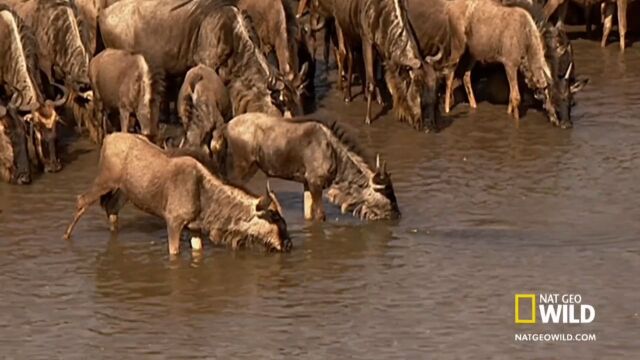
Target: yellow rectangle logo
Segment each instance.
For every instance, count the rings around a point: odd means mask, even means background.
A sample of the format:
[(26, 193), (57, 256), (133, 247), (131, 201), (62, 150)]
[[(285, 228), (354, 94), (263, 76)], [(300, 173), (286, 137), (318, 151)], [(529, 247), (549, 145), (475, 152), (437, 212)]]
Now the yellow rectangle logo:
[[(536, 324), (536, 294), (515, 294), (515, 324)], [(520, 301), (523, 299), (530, 299), (531, 303), (531, 319), (520, 319)]]

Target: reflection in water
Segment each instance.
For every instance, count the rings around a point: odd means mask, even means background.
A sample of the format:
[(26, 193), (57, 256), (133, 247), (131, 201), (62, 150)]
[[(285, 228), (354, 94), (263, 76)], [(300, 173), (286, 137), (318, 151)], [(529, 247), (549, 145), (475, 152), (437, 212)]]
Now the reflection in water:
[[(397, 222), (362, 223), (327, 204), (327, 224), (306, 223), (302, 218), (302, 186), (288, 182), (271, 181), (282, 202), (295, 245), (292, 254), (266, 254), (260, 251), (233, 252), (204, 243), (202, 255), (191, 255), (187, 241), (179, 258), (171, 261), (166, 253), (165, 223), (129, 207), (122, 214), (120, 235), (111, 237), (104, 214), (97, 206), (88, 212), (71, 243), (60, 239), (74, 208), (75, 195), (86, 189), (96, 171), (97, 153), (84, 141), (71, 148), (66, 169), (58, 174), (44, 176), (28, 187), (0, 185), (0, 335), (0, 348), (4, 356), (20, 358), (85, 357), (117, 353), (134, 357), (187, 358), (418, 358), (445, 352), (452, 358), (485, 357), (497, 354), (512, 359), (527, 358), (531, 344), (513, 343), (513, 296), (515, 292), (578, 292), (597, 308), (598, 318), (588, 330), (598, 334), (597, 343), (535, 347), (540, 357), (616, 358), (638, 353), (638, 292), (633, 285), (640, 270), (639, 230), (640, 205), (633, 196), (640, 192), (639, 173), (640, 54), (632, 47), (621, 57), (615, 46), (601, 50), (594, 42), (575, 42), (578, 72), (591, 77), (591, 83), (577, 97), (574, 130), (562, 131), (547, 124), (543, 115), (532, 109), (518, 126), (507, 116), (505, 106), (482, 103), (476, 112), (463, 104), (456, 107), (449, 127), (437, 134), (420, 134), (384, 115), (369, 128), (360, 123), (364, 109), (361, 97), (345, 106), (339, 93), (319, 85), (322, 98), (318, 111), (352, 127), (365, 146), (380, 152), (389, 164), (403, 217)], [(251, 182), (254, 190), (263, 190), (264, 177)], [(540, 326), (539, 331), (558, 331)]]

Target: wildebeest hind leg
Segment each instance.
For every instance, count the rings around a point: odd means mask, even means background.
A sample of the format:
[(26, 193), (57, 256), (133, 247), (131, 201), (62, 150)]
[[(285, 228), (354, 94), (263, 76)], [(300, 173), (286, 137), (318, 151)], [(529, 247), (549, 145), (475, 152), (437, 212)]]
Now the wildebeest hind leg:
[(472, 66), (470, 66), (467, 71), (465, 71), (463, 79), (464, 86), (466, 91), (469, 103), (469, 105), (472, 109), (476, 109), (477, 105), (472, 86), (471, 76), (471, 72)]
[(510, 88), (510, 97), (508, 109), (508, 113), (512, 115), (514, 119), (519, 120), (520, 93), (519, 92), (517, 74), (517, 67), (509, 65), (505, 65), (506, 74), (507, 76)]
[(109, 221), (110, 231), (115, 233), (118, 229), (118, 216), (119, 212), (125, 204), (127, 200), (120, 190), (117, 189), (101, 196), (100, 201), (102, 207), (105, 211)]
[(85, 212), (89, 206), (100, 200), (101, 196), (108, 193), (112, 190), (109, 186), (101, 183), (94, 183), (91, 189), (82, 195), (78, 196), (76, 204), (76, 211), (74, 217), (72, 221), (69, 225), (64, 235), (64, 239), (70, 239), (72, 233), (75, 226), (81, 217)]
[(454, 69), (447, 74), (446, 84), (445, 95), (445, 113), (449, 113), (453, 102), (453, 95), (452, 91), (454, 78), (455, 74), (455, 69)]

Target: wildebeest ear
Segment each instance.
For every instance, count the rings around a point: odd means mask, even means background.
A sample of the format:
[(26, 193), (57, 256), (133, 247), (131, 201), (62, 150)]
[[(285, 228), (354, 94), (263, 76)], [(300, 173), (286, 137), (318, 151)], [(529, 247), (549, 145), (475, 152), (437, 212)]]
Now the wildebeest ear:
[(0, 117), (4, 117), (6, 115), (7, 111), (5, 107), (1, 105), (0, 106)]
[(267, 211), (272, 201), (269, 195), (263, 195), (258, 199), (255, 210), (257, 213), (261, 213)]
[(580, 91), (589, 83), (590, 79), (588, 78), (581, 78), (583, 79), (578, 79), (571, 85), (570, 90), (572, 94), (574, 94)]

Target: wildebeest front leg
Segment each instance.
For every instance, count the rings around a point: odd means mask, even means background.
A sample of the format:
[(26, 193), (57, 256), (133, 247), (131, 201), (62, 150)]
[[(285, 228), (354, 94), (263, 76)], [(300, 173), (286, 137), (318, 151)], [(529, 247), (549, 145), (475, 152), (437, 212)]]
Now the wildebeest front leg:
[(67, 240), (70, 239), (72, 233), (75, 226), (81, 217), (85, 212), (87, 208), (99, 200), (101, 196), (108, 193), (112, 190), (109, 186), (98, 181), (93, 184), (91, 189), (82, 195), (78, 196), (76, 204), (76, 211), (74, 217), (72, 221), (69, 225), (63, 237)]
[(603, 31), (601, 43), (601, 47), (605, 47), (607, 43), (607, 40), (612, 28), (613, 24), (613, 15), (615, 8), (614, 4), (606, 2), (601, 4), (601, 8), (603, 27)]
[(168, 247), (170, 255), (176, 255), (179, 253), (180, 241), (180, 235), (184, 224), (180, 222), (175, 221), (169, 222), (168, 220), (167, 224), (168, 236)]
[(469, 103), (469, 105), (472, 109), (476, 109), (477, 105), (472, 86), (471, 72), (473, 67), (473, 63), (472, 65), (471, 63), (465, 72), (463, 78), (463, 82), (468, 99)]
[(519, 120), (519, 113), (520, 97), (518, 85), (517, 72), (517, 67), (507, 64), (505, 68), (510, 88), (510, 97), (508, 109), (508, 113), (513, 115), (514, 119)]
[(366, 74), (366, 89), (367, 107), (365, 121), (367, 125), (371, 124), (371, 104), (375, 89), (375, 84), (373, 54), (373, 47), (371, 43), (368, 39), (363, 39), (362, 44), (363, 51), (364, 63)]
[(621, 52), (625, 52), (625, 39), (627, 27), (627, 0), (617, 0), (618, 10), (618, 23), (620, 42), (620, 48)]
[(309, 187), (307, 183), (305, 183), (304, 186), (304, 195), (303, 199), (304, 215), (305, 220), (313, 220), (313, 198)]
[(336, 21), (336, 33), (338, 44), (337, 54), (336, 59), (338, 71), (338, 87), (343, 91), (344, 101), (348, 103), (347, 96), (347, 91), (348, 91), (346, 87), (351, 85), (349, 83), (345, 84), (345, 71), (344, 66), (346, 57), (348, 52), (346, 43), (343, 32), (340, 27)]
[(445, 97), (445, 102), (444, 106), (445, 110), (445, 113), (449, 113), (453, 102), (453, 85), (455, 74), (455, 68), (448, 73), (447, 74), (446, 82)]
[(120, 131), (126, 133), (128, 132), (131, 126), (131, 120), (130, 122), (131, 117), (131, 113), (128, 111), (123, 110), (125, 109), (121, 109), (120, 112), (120, 124), (121, 128)]
[(310, 190), (313, 215), (313, 220), (325, 221), (325, 217), (326, 218), (323, 205), (322, 198), (323, 187), (315, 185), (310, 185), (309, 190)]

